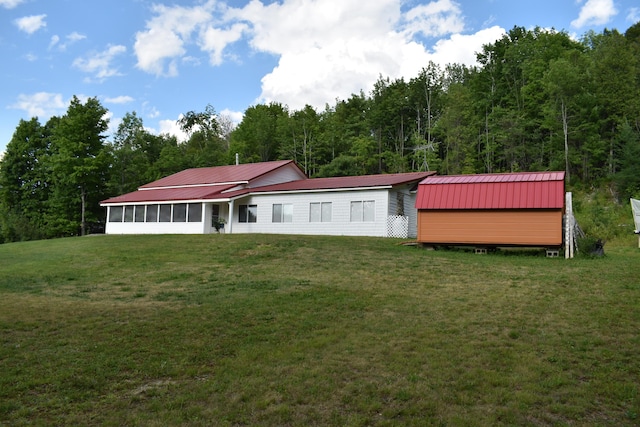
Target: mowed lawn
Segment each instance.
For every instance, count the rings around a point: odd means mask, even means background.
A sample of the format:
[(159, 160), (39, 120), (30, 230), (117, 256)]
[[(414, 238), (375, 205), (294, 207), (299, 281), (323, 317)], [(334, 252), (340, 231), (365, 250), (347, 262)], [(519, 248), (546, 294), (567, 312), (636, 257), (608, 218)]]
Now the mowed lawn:
[(430, 251), (400, 244), (396, 239), (246, 235), (209, 235), (205, 236), (97, 236), (0, 245), (0, 425), (225, 426), (392, 426), (415, 425), (462, 426), (528, 425), (615, 426), (640, 424), (640, 253), (635, 236), (607, 245), (604, 259), (546, 259), (543, 254), (514, 252), (477, 255), (468, 251)]

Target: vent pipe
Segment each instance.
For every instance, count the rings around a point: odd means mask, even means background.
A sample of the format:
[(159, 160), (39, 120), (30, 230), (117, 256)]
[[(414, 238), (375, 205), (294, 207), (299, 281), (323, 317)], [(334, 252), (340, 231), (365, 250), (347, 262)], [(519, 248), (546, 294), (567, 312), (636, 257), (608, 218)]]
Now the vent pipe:
[(238, 165), (239, 165), (239, 155), (237, 152), (235, 155), (235, 164)]

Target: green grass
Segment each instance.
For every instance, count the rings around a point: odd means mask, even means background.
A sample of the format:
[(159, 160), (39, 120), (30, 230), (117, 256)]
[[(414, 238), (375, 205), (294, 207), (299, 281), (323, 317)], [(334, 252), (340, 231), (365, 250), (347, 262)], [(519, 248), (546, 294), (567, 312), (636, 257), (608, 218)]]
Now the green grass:
[(206, 236), (99, 236), (0, 245), (0, 425), (194, 425), (360, 426), (443, 425), (573, 425), (640, 425), (640, 279), (640, 253), (635, 236), (607, 243), (605, 258), (548, 259), (538, 253), (504, 252), (480, 256), (467, 251), (428, 251), (387, 239), (248, 235), (214, 235)]

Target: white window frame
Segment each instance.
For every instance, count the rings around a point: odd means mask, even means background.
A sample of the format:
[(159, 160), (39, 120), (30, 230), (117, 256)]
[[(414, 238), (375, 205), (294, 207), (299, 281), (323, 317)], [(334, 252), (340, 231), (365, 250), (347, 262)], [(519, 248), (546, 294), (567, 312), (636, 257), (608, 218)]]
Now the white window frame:
[(332, 202), (311, 202), (309, 209), (309, 222), (332, 222)]
[(363, 201), (351, 201), (350, 208), (350, 222), (375, 222), (375, 200), (365, 200)]

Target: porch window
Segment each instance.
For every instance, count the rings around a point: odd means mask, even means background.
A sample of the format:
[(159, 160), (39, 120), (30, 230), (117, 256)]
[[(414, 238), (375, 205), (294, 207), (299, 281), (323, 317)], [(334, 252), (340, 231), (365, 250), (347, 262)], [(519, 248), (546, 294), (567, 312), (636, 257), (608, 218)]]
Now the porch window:
[(272, 222), (277, 223), (291, 223), (293, 215), (293, 204), (273, 204), (272, 211)]
[(122, 222), (123, 218), (123, 206), (111, 206), (109, 210), (109, 222)]
[(202, 220), (202, 203), (190, 203), (188, 206), (188, 222), (201, 222)]
[(134, 206), (132, 205), (126, 205), (124, 211), (124, 222), (133, 222), (134, 214)]
[(239, 222), (244, 223), (253, 223), (257, 222), (257, 205), (239, 205)]
[(162, 222), (171, 222), (171, 211), (172, 206), (168, 204), (164, 204), (159, 206), (160, 211), (159, 212), (159, 221)]
[(143, 205), (137, 205), (136, 207), (135, 205), (134, 220), (136, 222), (144, 222), (145, 220), (145, 206)]
[(173, 207), (173, 222), (186, 222), (187, 204), (181, 203), (183, 204), (175, 204)]
[(146, 222), (157, 222), (158, 220), (158, 206), (159, 205), (155, 204), (153, 205), (149, 205), (147, 206), (146, 215)]

